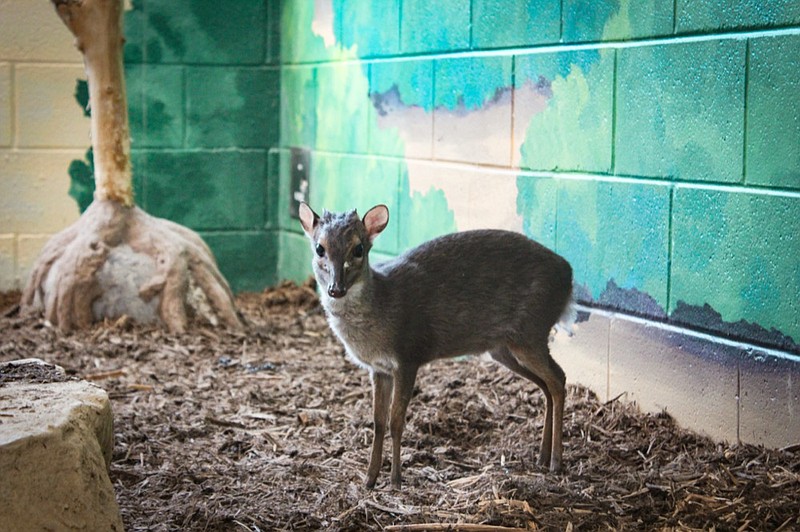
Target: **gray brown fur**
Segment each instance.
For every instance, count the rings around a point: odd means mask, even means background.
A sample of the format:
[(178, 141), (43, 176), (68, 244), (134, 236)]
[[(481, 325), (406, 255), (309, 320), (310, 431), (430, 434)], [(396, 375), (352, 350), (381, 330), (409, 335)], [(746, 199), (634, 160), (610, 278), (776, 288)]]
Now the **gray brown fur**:
[[(321, 300), (331, 326), (355, 362), (370, 370), (373, 385), (375, 437), (366, 483), (369, 488), (375, 484), (380, 469), (387, 416), (393, 443), (391, 478), (393, 487), (400, 486), (400, 446), (406, 411), (419, 367), (433, 360), (488, 351), (494, 359), (537, 384), (545, 394), (547, 406), (539, 463), (557, 472), (561, 465), (565, 374), (549, 354), (548, 336), (571, 302), (572, 270), (567, 261), (552, 251), (518, 233), (496, 230), (479, 230), (451, 234), (431, 240), (390, 261), (371, 267), (368, 259), (372, 241), (388, 224), (388, 209), (380, 204), (360, 219), (355, 211), (317, 215), (304, 203), (300, 209), (301, 222), (315, 252), (313, 268), (322, 293)], [(357, 245), (363, 246), (363, 256), (358, 257)], [(322, 246), (322, 255), (316, 254), (318, 246)]]

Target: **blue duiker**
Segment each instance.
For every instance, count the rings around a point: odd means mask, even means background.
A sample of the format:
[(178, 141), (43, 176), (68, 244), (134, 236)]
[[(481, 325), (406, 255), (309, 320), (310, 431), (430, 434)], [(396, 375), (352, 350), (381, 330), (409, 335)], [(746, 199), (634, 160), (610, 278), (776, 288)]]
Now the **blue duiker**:
[(355, 211), (318, 215), (304, 202), (299, 207), (300, 220), (314, 251), (313, 268), (321, 293), (321, 301), (331, 327), (343, 344), (349, 357), (370, 372), (373, 390), (374, 440), (366, 478), (367, 488), (375, 486), (381, 465), (388, 416), (392, 444), (391, 483), (397, 489), (401, 483), (401, 437), (418, 370), (424, 364), (437, 359), (488, 352), (496, 361), (540, 386), (547, 400), (539, 463), (554, 472), (560, 470), (562, 458), (562, 430), (565, 395), (565, 374), (549, 353), (548, 340), (552, 327), (572, 315), (572, 268), (564, 258), (519, 233), (497, 230), (475, 230), (446, 235), (425, 243), (392, 260), (370, 267), (369, 254), (374, 240), (386, 227), (390, 216), (385, 205), (374, 206), (361, 219)]

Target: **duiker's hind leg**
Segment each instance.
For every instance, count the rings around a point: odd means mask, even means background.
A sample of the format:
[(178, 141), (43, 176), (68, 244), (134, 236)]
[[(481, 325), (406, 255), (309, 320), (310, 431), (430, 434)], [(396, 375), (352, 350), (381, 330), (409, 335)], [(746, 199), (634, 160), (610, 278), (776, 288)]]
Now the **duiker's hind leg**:
[(502, 364), (512, 371), (525, 378), (535, 383), (542, 391), (546, 400), (546, 411), (539, 457), (538, 464), (542, 466), (549, 466), (551, 459), (552, 435), (553, 400), (551, 394), (545, 382), (535, 374), (520, 364), (511, 352), (507, 347), (503, 347), (489, 352), (494, 359)]
[(537, 384), (544, 391), (547, 402), (547, 411), (543, 433), (542, 446), (539, 463), (546, 466), (549, 462), (550, 471), (556, 472), (560, 470), (563, 450), (563, 417), (565, 398), (565, 375), (563, 371), (550, 355), (546, 339), (531, 346), (512, 345), (506, 350), (497, 350), (491, 353), (496, 359), (514, 371)]

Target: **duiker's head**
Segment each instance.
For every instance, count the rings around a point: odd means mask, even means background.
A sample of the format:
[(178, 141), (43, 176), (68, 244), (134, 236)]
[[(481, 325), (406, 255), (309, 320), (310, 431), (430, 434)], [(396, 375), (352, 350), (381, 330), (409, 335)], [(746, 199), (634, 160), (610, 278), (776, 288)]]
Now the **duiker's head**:
[(306, 204), (301, 202), (299, 210), (301, 224), (311, 243), (314, 254), (312, 265), (318, 283), (329, 297), (338, 298), (345, 296), (350, 288), (361, 279), (365, 271), (369, 268), (368, 255), (373, 241), (386, 226), (389, 218), (388, 208), (384, 205), (374, 206), (361, 219), (355, 210), (342, 213), (331, 213), (324, 210), (321, 218)]

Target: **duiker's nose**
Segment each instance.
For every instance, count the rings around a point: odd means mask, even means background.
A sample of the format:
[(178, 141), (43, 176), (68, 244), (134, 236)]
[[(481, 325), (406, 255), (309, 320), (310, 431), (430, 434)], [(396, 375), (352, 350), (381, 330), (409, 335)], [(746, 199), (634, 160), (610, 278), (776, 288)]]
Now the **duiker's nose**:
[(333, 298), (339, 298), (344, 296), (348, 292), (345, 288), (330, 284), (327, 290), (328, 295)]

